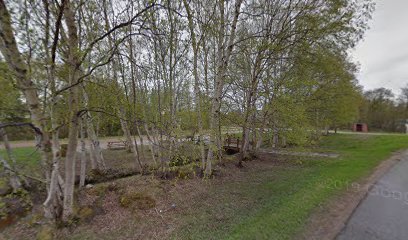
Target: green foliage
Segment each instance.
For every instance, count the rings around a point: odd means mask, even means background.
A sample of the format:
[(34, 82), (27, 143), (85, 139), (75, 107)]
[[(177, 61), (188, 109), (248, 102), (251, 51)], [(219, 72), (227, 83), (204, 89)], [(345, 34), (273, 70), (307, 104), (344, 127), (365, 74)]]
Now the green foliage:
[[(25, 122), (29, 116), (29, 113), (21, 100), (21, 95), (19, 91), (14, 84), (14, 77), (8, 67), (5, 63), (0, 61), (0, 118), (0, 122)], [(12, 140), (15, 139), (24, 139), (31, 138), (32, 134), (29, 129), (23, 128), (7, 128), (8, 137)]]
[[(2, 62), (0, 62), (0, 83), (2, 87), (2, 91), (0, 91), (0, 107), (7, 109), (7, 107), (15, 107), (19, 104), (18, 99), (20, 95), (17, 89), (13, 86), (14, 82), (14, 78), (6, 63)], [(4, 114), (3, 110), (1, 114)], [(6, 116), (1, 116), (4, 117)]]
[(313, 50), (314, 54), (313, 56), (301, 58), (302, 64), (297, 70), (309, 84), (309, 91), (305, 97), (305, 102), (310, 124), (317, 128), (346, 126), (356, 121), (358, 114), (358, 110), (360, 103), (360, 92), (355, 75), (355, 66), (347, 60), (342, 53), (335, 49), (330, 49), (318, 48)]
[(186, 165), (187, 164), (191, 162), (191, 159), (187, 158), (189, 157), (184, 155), (179, 154), (175, 154), (172, 158), (169, 163), (169, 167), (173, 167)]
[(10, 216), (14, 216), (16, 217), (25, 215), (28, 211), (30, 211), (33, 206), (33, 203), (30, 195), (27, 191), (23, 189), (19, 189), (18, 191), (12, 192), (7, 195), (3, 196), (0, 196), (0, 219), (5, 218), (7, 218), (10, 214)]
[(401, 89), (402, 94), (401, 95), (398, 103), (395, 99), (395, 97), (391, 90), (383, 88), (379, 88), (367, 91), (366, 91), (360, 105), (360, 121), (368, 124), (369, 130), (379, 131), (398, 132), (406, 132), (405, 125), (408, 118), (408, 100), (404, 93), (404, 88)]

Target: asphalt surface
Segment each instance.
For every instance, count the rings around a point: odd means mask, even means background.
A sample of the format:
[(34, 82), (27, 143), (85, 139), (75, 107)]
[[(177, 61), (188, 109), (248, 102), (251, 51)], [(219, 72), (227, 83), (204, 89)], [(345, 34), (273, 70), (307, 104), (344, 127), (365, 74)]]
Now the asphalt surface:
[(337, 237), (337, 240), (408, 240), (408, 155), (406, 151), (402, 156), (402, 159), (374, 184), (370, 190), (367, 196), (359, 205), (355, 210), (345, 227)]

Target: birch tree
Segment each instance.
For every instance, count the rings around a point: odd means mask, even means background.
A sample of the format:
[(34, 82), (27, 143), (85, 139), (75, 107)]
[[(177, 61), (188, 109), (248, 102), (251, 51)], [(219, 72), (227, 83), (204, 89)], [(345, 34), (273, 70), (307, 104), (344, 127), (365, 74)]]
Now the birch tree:
[(226, 25), (225, 6), (224, 0), (218, 0), (219, 22), (219, 26), (217, 40), (217, 62), (216, 66), (217, 68), (214, 83), (214, 92), (212, 98), (210, 118), (211, 141), (214, 141), (215, 146), (209, 148), (205, 170), (206, 175), (210, 175), (212, 172), (212, 164), (214, 151), (217, 155), (217, 159), (221, 160), (222, 156), (221, 155), (222, 148), (221, 136), (220, 115), (222, 95), (225, 82), (226, 74), (231, 55), (234, 48), (235, 35), (241, 6), (243, 0), (236, 0), (232, 16), (233, 16), (230, 32), (226, 34), (227, 29)]

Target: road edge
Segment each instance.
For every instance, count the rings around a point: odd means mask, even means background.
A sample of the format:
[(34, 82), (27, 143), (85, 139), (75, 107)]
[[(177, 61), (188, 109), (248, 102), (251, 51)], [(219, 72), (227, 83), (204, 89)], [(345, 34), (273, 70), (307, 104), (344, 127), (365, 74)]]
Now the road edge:
[(333, 197), (326, 203), (319, 206), (315, 212), (311, 215), (303, 229), (294, 239), (301, 240), (308, 240), (335, 239), (345, 227), (347, 223), (357, 208), (366, 197), (371, 188), (378, 180), (401, 160), (403, 156), (408, 155), (408, 149), (393, 152), (392, 156), (383, 161), (377, 166), (373, 170), (370, 175), (352, 184), (355, 186), (367, 186), (343, 190), (343, 192)]

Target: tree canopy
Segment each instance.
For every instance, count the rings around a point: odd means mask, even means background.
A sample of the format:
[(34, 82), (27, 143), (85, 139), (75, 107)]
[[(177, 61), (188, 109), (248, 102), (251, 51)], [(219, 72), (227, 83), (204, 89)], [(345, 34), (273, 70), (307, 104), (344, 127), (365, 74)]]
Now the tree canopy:
[[(149, 139), (152, 155), (160, 168), (165, 169), (180, 153), (178, 141), (188, 132), (198, 139), (200, 166), (205, 176), (211, 176), (214, 164), (222, 162), (223, 126), (242, 128), (242, 142), (240, 162), (261, 147), (264, 141), (272, 141), (274, 145), (303, 144), (323, 129), (348, 125), (357, 120), (362, 93), (355, 76), (356, 68), (347, 53), (362, 37), (374, 7), (372, 0), (267, 0), (143, 1), (112, 0), (94, 1), (46, 0), (40, 1), (0, 0), (0, 51), (4, 59), (0, 66), (1, 99), (0, 108), (7, 109), (29, 110), (32, 125), (37, 129), (48, 193), (44, 206), (48, 216), (67, 220), (73, 213), (76, 156), (79, 140), (86, 136), (92, 141), (91, 158), (92, 169), (97, 170), (105, 167), (97, 136), (122, 134), (127, 143), (128, 150), (134, 153), (134, 168), (141, 172), (146, 169), (141, 151), (144, 146), (135, 140), (135, 136), (146, 135)], [(68, 141), (64, 167), (64, 182), (60, 174), (61, 151), (59, 137), (67, 137)], [(377, 92), (366, 94), (371, 109), (376, 107)], [(26, 115), (3, 112), (4, 118)], [(389, 104), (385, 91), (380, 104)]]

